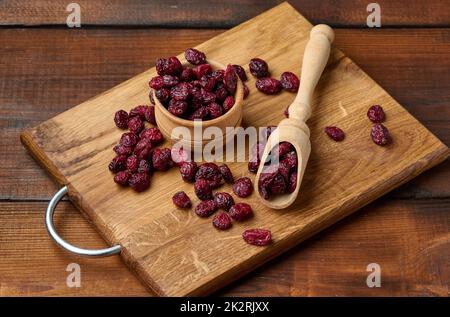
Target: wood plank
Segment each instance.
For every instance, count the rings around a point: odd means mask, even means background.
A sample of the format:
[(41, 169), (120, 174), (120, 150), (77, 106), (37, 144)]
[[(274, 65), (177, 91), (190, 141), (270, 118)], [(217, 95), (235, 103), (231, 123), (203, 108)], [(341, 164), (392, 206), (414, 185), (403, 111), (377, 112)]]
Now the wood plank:
[[(257, 212), (255, 217), (224, 232), (213, 231), (210, 222), (175, 208), (170, 198), (174, 190), (185, 190), (192, 196), (192, 186), (179, 181), (178, 171), (173, 169), (165, 173), (154, 173), (153, 184), (144, 196), (125, 190), (115, 185), (105, 168), (112, 157), (111, 148), (117, 141), (121, 133), (110, 120), (117, 108), (116, 102), (127, 110), (148, 100), (148, 78), (156, 73), (153, 68), (21, 134), (21, 141), (58, 181), (68, 186), (71, 199), (93, 223), (108, 244), (121, 244), (121, 255), (129, 267), (158, 295), (177, 296), (209, 294), (334, 223), (447, 158), (450, 151), (370, 78), (338, 50), (333, 49), (328, 66), (324, 73), (314, 96), (315, 109), (308, 123), (311, 130), (312, 153), (305, 176), (300, 198), (291, 206), (282, 212), (275, 212), (263, 206), (254, 194), (246, 199)], [(232, 61), (243, 65), (254, 55), (270, 60), (272, 76), (277, 76), (286, 69), (299, 69), (311, 25), (288, 4), (282, 4), (198, 46), (211, 60)], [(283, 117), (283, 110), (292, 100), (292, 94), (284, 93), (270, 97), (255, 93), (253, 77), (249, 81), (251, 95), (246, 102), (243, 115), (246, 126), (258, 127), (278, 123)], [(384, 148), (375, 146), (366, 134), (369, 128), (365, 113), (368, 105), (381, 102), (389, 117), (388, 125), (394, 138), (393, 144)], [(241, 236), (243, 229), (256, 228), (271, 228), (275, 239), (269, 247), (261, 248), (246, 245)], [(323, 127), (336, 122), (348, 132), (348, 138), (339, 145), (332, 142), (323, 133)], [(248, 174), (247, 163), (229, 163), (236, 176)], [(233, 257), (224, 254), (225, 248)], [(336, 111), (338, 103), (342, 111)]]
[[(34, 126), (71, 107), (114, 86), (151, 66), (157, 57), (175, 54), (218, 34), (221, 30), (177, 30), (173, 29), (155, 30), (85, 29), (74, 32), (56, 29), (0, 29), (0, 42), (4, 43), (3, 49), (8, 53), (0, 56), (0, 148), (9, 150), (3, 151), (6, 168), (0, 169), (0, 199), (49, 199), (57, 188), (31, 158), (17, 141), (22, 128)], [(336, 44), (408, 110), (445, 143), (450, 146), (449, 110), (447, 106), (450, 102), (450, 62), (447, 57), (450, 53), (450, 29), (425, 29), (391, 30), (380, 29), (375, 32), (368, 30), (336, 30)], [(391, 195), (395, 197), (450, 197), (450, 188), (446, 185), (450, 176), (450, 161), (443, 164), (420, 176)]]
[[(109, 25), (189, 27), (227, 28), (232, 27), (265, 11), (282, 2), (281, 0), (254, 1), (250, 0), (208, 1), (189, 0), (168, 2), (163, 0), (141, 1), (102, 0), (96, 1), (80, 0), (82, 25)], [(442, 0), (430, 0), (425, 2), (418, 0), (380, 0), (376, 2), (381, 6), (382, 26), (448, 26), (450, 21), (450, 14), (447, 2)], [(368, 14), (366, 7), (371, 2), (360, 0), (337, 1), (331, 0), (314, 1), (304, 0), (292, 0), (288, 2), (314, 24), (326, 23), (336, 27), (366, 27), (366, 21)], [(0, 24), (5, 25), (35, 26), (40, 25), (65, 25), (68, 12), (65, 11), (68, 1), (58, 0), (8, 0), (0, 2)]]
[[(235, 296), (448, 296), (450, 237), (449, 200), (401, 200), (389, 201), (381, 199), (340, 222), (223, 290), (216, 295)], [(118, 257), (98, 259), (89, 259), (73, 256), (59, 249), (48, 237), (43, 224), (43, 211), (47, 204), (43, 202), (0, 202), (0, 209), (0, 286), (0, 296), (149, 296), (148, 292), (129, 271)], [(105, 243), (70, 203), (60, 203), (55, 216), (57, 228), (67, 240), (85, 247), (104, 247)], [(368, 288), (364, 282), (367, 276), (366, 265), (375, 262), (381, 266), (381, 288)], [(81, 288), (70, 288), (66, 286), (66, 268), (69, 263), (78, 263), (81, 268)]]

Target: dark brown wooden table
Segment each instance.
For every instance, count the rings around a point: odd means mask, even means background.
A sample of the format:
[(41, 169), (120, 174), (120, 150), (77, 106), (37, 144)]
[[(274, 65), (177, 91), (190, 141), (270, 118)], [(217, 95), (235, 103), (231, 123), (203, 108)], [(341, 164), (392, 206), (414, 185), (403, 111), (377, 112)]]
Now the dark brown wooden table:
[[(154, 65), (156, 57), (176, 54), (258, 14), (282, 1), (228, 0), (213, 5), (208, 1), (185, 0), (181, 1), (80, 1), (82, 25), (81, 29), (69, 29), (65, 24), (68, 13), (64, 10), (70, 1), (20, 0), (0, 1), (0, 155), (2, 166), (0, 170), (0, 295), (149, 295), (147, 291), (117, 257), (93, 260), (76, 257), (60, 250), (46, 235), (43, 220), (46, 204), (58, 188), (18, 142), (21, 129), (33, 126), (110, 88)], [(448, 160), (304, 243), (222, 290), (216, 295), (267, 296), (448, 296), (450, 276), (450, 164)], [(289, 2), (312, 22), (329, 24), (336, 29), (336, 44), (407, 109), (446, 144), (450, 146), (450, 10), (447, 1), (434, 0), (424, 1), (414, 0), (377, 1), (381, 6), (382, 29), (370, 29), (365, 26), (369, 1), (318, 1), (297, 0)], [(56, 225), (67, 240), (84, 247), (105, 247), (104, 243), (94, 230), (69, 202), (65, 201), (57, 208)], [(67, 264), (75, 262), (81, 266), (81, 288), (70, 288), (66, 286)], [(381, 267), (381, 288), (369, 288), (366, 284), (368, 263), (378, 263)]]

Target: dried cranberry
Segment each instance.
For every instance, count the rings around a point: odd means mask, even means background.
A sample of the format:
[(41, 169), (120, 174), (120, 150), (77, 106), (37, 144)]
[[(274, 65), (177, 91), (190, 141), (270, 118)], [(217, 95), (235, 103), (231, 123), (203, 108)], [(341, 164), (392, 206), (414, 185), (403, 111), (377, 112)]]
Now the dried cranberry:
[(197, 172), (195, 176), (196, 181), (202, 179), (203, 179), (207, 180), (210, 184), (212, 188), (216, 188), (222, 184), (222, 175), (219, 168), (215, 163), (208, 162), (200, 165)]
[(211, 103), (207, 106), (210, 116), (212, 119), (220, 117), (223, 113), (224, 111), (222, 107), (218, 104), (214, 102), (212, 103)]
[(371, 136), (374, 143), (378, 145), (385, 145), (390, 144), (392, 140), (390, 134), (388, 130), (385, 126), (380, 123), (381, 124), (376, 123), (378, 124), (374, 124), (371, 130)]
[(185, 162), (190, 161), (190, 153), (189, 153), (183, 149), (183, 147), (177, 144), (171, 148), (171, 155), (172, 161), (181, 166), (181, 164)]
[(265, 61), (259, 58), (253, 58), (252, 60), (251, 58), (249, 65), (249, 69), (252, 75), (258, 78), (266, 77), (269, 76), (268, 65)]
[(234, 205), (234, 201), (233, 197), (229, 194), (225, 192), (218, 192), (214, 194), (214, 200), (218, 208), (227, 211)]
[(187, 182), (194, 182), (195, 180), (195, 175), (197, 171), (198, 168), (196, 163), (195, 162), (187, 161), (189, 162), (185, 162), (181, 163), (180, 168), (180, 173), (183, 180)]
[(281, 163), (285, 163), (289, 168), (289, 169), (293, 169), (297, 167), (298, 165), (298, 160), (297, 153), (294, 151), (292, 151), (287, 153), (282, 157), (281, 162)]
[(247, 76), (245, 71), (243, 67), (239, 65), (232, 65), (234, 69), (235, 72), (243, 82), (247, 81)]
[(375, 123), (380, 123), (384, 121), (385, 119), (385, 114), (383, 108), (379, 105), (372, 105), (368, 110), (367, 115), (370, 120)]
[(337, 142), (341, 141), (345, 138), (345, 134), (342, 129), (339, 128), (334, 126), (330, 126), (325, 128), (325, 133), (332, 139)]
[(226, 164), (223, 164), (219, 166), (219, 170), (222, 176), (226, 183), (233, 184), (234, 182), (234, 178), (230, 169)]
[(232, 65), (228, 64), (224, 74), (223, 82), (225, 87), (228, 91), (229, 93), (233, 95), (236, 91), (238, 78), (236, 74)]
[(191, 201), (187, 194), (183, 191), (179, 191), (173, 195), (172, 200), (175, 205), (180, 208), (190, 208), (192, 205)]
[(221, 211), (223, 212), (220, 212), (214, 216), (212, 222), (214, 227), (220, 230), (225, 230), (231, 227), (232, 225), (231, 219), (229, 215), (225, 212)]
[(206, 91), (207, 90), (201, 89), (200, 92), (203, 103), (207, 105), (208, 104), (215, 102), (216, 98), (216, 95), (214, 93)]
[(294, 148), (291, 143), (287, 142), (282, 142), (275, 146), (274, 146), (270, 154), (270, 158), (274, 161), (277, 160), (281, 160), (282, 157), (289, 152), (293, 151), (295, 149)]
[(137, 134), (143, 129), (144, 129), (144, 124), (140, 117), (136, 116), (137, 117), (132, 117), (128, 122), (128, 127), (130, 131), (131, 132)]
[(157, 60), (156, 64), (156, 68), (158, 75), (176, 75), (180, 73), (182, 69), (182, 65), (178, 58), (173, 56), (168, 59), (161, 58)]
[(224, 73), (225, 75), (225, 70), (217, 70), (213, 71), (210, 75), (210, 76), (216, 79), (216, 82), (221, 82), (223, 81)]
[(203, 107), (201, 107), (197, 109), (189, 116), (189, 120), (201, 120), (206, 119), (209, 115), (209, 111), (207, 107), (201, 106)]
[(223, 108), (225, 112), (227, 112), (234, 106), (235, 102), (234, 97), (230, 95), (231, 96), (226, 97), (226, 98), (223, 103)]
[(164, 141), (164, 137), (160, 130), (156, 127), (152, 127), (144, 130), (140, 133), (140, 138), (143, 139), (148, 139), (151, 143), (153, 145), (157, 145), (163, 142)]
[(116, 112), (114, 117), (114, 121), (117, 127), (121, 129), (127, 129), (128, 127), (128, 119), (129, 117), (127, 112), (123, 110), (120, 110)]
[(143, 159), (148, 158), (149, 155), (152, 149), (152, 145), (150, 140), (146, 139), (141, 139), (136, 145), (133, 152), (138, 158), (139, 160)]
[(243, 98), (244, 100), (248, 97), (250, 92), (248, 87), (247, 85), (243, 83)]
[(224, 87), (220, 87), (215, 91), (216, 99), (218, 102), (222, 102), (226, 99), (228, 95), (228, 92)]
[(188, 62), (194, 65), (198, 65), (206, 63), (206, 57), (204, 53), (198, 50), (193, 48), (190, 48), (185, 51), (185, 57)]
[(149, 82), (149, 86), (154, 89), (157, 90), (158, 90), (164, 87), (164, 83), (163, 78), (162, 76), (154, 76)]
[(295, 171), (291, 173), (289, 179), (289, 183), (287, 188), (287, 192), (289, 193), (293, 193), (295, 191), (297, 184), (297, 172)]
[(137, 171), (139, 165), (139, 161), (136, 155), (132, 155), (128, 157), (126, 161), (126, 169), (131, 172), (133, 172), (133, 173)]
[(171, 89), (170, 94), (171, 98), (178, 100), (182, 100), (183, 101), (187, 100), (190, 96), (190, 90), (192, 89), (192, 85), (186, 82), (181, 82)]
[(246, 203), (238, 203), (234, 205), (229, 209), (229, 214), (233, 220), (240, 221), (246, 220), (247, 219), (253, 216), (253, 211), (251, 207)]
[(233, 192), (238, 196), (244, 198), (244, 197), (248, 197), (253, 191), (253, 185), (251, 181), (248, 177), (242, 177), (235, 181), (235, 182), (233, 186)]
[(300, 82), (298, 78), (294, 73), (290, 72), (285, 72), (281, 74), (280, 80), (282, 88), (288, 91), (293, 92), (297, 92), (300, 84)]
[(128, 146), (125, 146), (121, 144), (117, 144), (113, 149), (116, 154), (121, 155), (129, 155), (133, 152), (133, 148)]
[(249, 229), (245, 231), (244, 231), (242, 236), (245, 241), (249, 244), (259, 246), (265, 246), (271, 243), (272, 239), (270, 230), (262, 229)]
[(204, 200), (211, 199), (212, 197), (212, 189), (209, 181), (205, 179), (197, 179), (194, 184), (194, 189), (195, 193), (199, 199)]
[(171, 114), (177, 117), (182, 117), (186, 112), (188, 108), (188, 106), (187, 102), (179, 100), (173, 99), (171, 99), (169, 103), (168, 110)]
[(154, 90), (152, 89), (150, 89), (149, 95), (149, 99), (152, 105), (155, 105), (155, 101), (153, 96)]
[(166, 104), (169, 101), (170, 97), (170, 90), (169, 90), (165, 88), (161, 88), (161, 89), (156, 90), (155, 94), (158, 99), (162, 104)]
[(267, 77), (263, 77), (265, 78), (258, 78), (256, 81), (255, 85), (257, 89), (265, 94), (272, 95), (276, 94), (280, 92), (282, 88), (280, 81), (277, 80), (273, 78)]
[(126, 164), (127, 156), (125, 155), (118, 155), (110, 162), (109, 166), (109, 170), (114, 173), (116, 173), (126, 168)]
[(180, 75), (180, 80), (185, 81), (189, 81), (194, 78), (194, 75), (192, 69), (188, 67), (184, 67)]
[(216, 82), (216, 78), (211, 76), (203, 76), (200, 81), (201, 82), (201, 86), (207, 91), (210, 92), (214, 90)]
[(139, 105), (129, 111), (131, 112), (129, 113), (130, 117), (135, 116), (139, 116), (141, 120), (145, 120), (145, 112), (148, 110), (146, 109), (150, 106), (144, 105)]
[(270, 188), (270, 193), (274, 195), (277, 195), (285, 193), (286, 189), (286, 181), (284, 177), (280, 174), (279, 173), (275, 175), (275, 176), (270, 184), (269, 190)]
[(128, 181), (130, 176), (130, 172), (128, 171), (119, 171), (114, 177), (114, 182), (122, 186), (128, 186)]
[(192, 69), (192, 70), (194, 74), (197, 79), (201, 79), (202, 77), (211, 73), (212, 72), (212, 68), (211, 65), (207, 64), (201, 64)]
[(256, 174), (258, 170), (260, 164), (260, 160), (256, 160), (252, 161), (249, 161), (248, 165), (248, 169), (251, 173), (255, 173)]
[(217, 210), (217, 207), (214, 201), (214, 200), (211, 199), (200, 202), (195, 209), (195, 213), (200, 217), (208, 217), (212, 214)]
[(170, 88), (178, 84), (179, 80), (178, 77), (171, 75), (164, 75), (163, 78), (163, 84), (165, 88)]
[(138, 138), (136, 134), (129, 132), (122, 134), (119, 144), (130, 147), (134, 147), (137, 143), (138, 142)]
[(174, 165), (174, 163), (171, 158), (171, 150), (168, 148), (157, 148), (153, 151), (152, 158), (152, 164), (155, 170), (162, 171), (168, 170), (168, 169)]
[(139, 165), (137, 171), (140, 173), (145, 173), (150, 174), (152, 171), (152, 167), (149, 161), (145, 159), (143, 159), (139, 161)]
[(148, 106), (144, 114), (145, 120), (153, 125), (157, 125), (155, 115), (155, 110), (154, 106)]
[(131, 175), (128, 181), (129, 186), (137, 192), (141, 192), (147, 189), (150, 185), (150, 176), (146, 173), (136, 173)]

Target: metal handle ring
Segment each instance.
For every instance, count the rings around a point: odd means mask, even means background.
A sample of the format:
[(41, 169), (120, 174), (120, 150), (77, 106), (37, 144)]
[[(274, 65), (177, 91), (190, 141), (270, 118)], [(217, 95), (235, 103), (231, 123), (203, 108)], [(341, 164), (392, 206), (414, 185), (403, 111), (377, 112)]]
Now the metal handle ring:
[(92, 257), (104, 257), (114, 255), (120, 253), (121, 249), (121, 245), (116, 245), (108, 248), (102, 249), (87, 249), (79, 248), (67, 242), (59, 236), (55, 229), (53, 222), (53, 217), (55, 209), (58, 203), (68, 192), (68, 188), (64, 186), (52, 197), (46, 210), (45, 218), (45, 222), (47, 231), (53, 240), (62, 248), (72, 253), (83, 256)]

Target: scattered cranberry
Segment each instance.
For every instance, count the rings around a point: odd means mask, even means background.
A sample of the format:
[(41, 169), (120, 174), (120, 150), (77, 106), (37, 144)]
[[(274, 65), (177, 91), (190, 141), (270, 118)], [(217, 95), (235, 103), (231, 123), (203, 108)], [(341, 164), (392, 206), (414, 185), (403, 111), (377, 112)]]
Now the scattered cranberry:
[(170, 95), (172, 99), (184, 101), (188, 99), (190, 96), (190, 92), (192, 88), (192, 85), (186, 82), (182, 82), (174, 86), (170, 91)]
[(130, 176), (130, 172), (128, 171), (119, 171), (114, 177), (114, 182), (124, 187), (128, 186), (128, 181)]
[(368, 110), (367, 115), (370, 120), (375, 123), (380, 123), (384, 121), (385, 119), (385, 114), (383, 108), (379, 105), (372, 105)]
[(129, 116), (131, 117), (135, 116), (139, 116), (141, 120), (145, 120), (145, 112), (148, 110), (146, 109), (150, 106), (144, 105), (139, 105), (134, 108), (130, 110)]
[(251, 58), (249, 65), (249, 69), (252, 75), (258, 78), (266, 77), (269, 76), (268, 65), (265, 61), (259, 58), (253, 58), (252, 60)]
[(219, 166), (219, 169), (222, 176), (226, 183), (233, 184), (234, 182), (234, 178), (231, 171), (227, 165), (225, 164), (223, 164)]
[(268, 77), (263, 77), (265, 78), (258, 78), (256, 81), (255, 85), (257, 89), (265, 94), (272, 95), (276, 94), (280, 92), (282, 88), (280, 81), (276, 79)]
[(136, 134), (129, 132), (122, 134), (119, 144), (129, 147), (134, 147), (138, 142), (138, 138)]
[(197, 79), (201, 79), (202, 77), (211, 73), (212, 73), (212, 69), (211, 65), (207, 64), (201, 64), (192, 69), (193, 71), (193, 73)]
[(212, 214), (217, 210), (217, 207), (213, 199), (208, 199), (210, 200), (205, 200), (201, 202), (196, 206), (195, 211), (196, 214), (201, 217), (208, 217)]
[(231, 219), (229, 215), (225, 212), (222, 211), (220, 212), (214, 216), (212, 222), (214, 227), (220, 230), (224, 230), (229, 229), (232, 225)]
[(180, 208), (190, 208), (192, 205), (191, 201), (187, 194), (183, 191), (179, 191), (173, 195), (172, 200), (175, 205)]
[(212, 188), (216, 188), (222, 185), (222, 176), (221, 172), (219, 168), (216, 164), (211, 162), (207, 162), (200, 165), (197, 172), (195, 176), (195, 180), (197, 181), (198, 180), (203, 179), (208, 181)]
[(206, 57), (204, 53), (198, 50), (193, 48), (190, 48), (185, 51), (185, 57), (188, 62), (194, 65), (198, 65), (206, 63)]
[(200, 200), (204, 200), (211, 199), (212, 197), (212, 189), (210, 183), (205, 179), (199, 179), (195, 181), (194, 185), (194, 189), (195, 193)]
[(188, 106), (187, 102), (179, 100), (173, 99), (171, 99), (169, 103), (168, 110), (171, 114), (177, 117), (181, 117), (184, 115), (188, 108)]
[(249, 244), (259, 246), (265, 246), (271, 243), (272, 239), (271, 238), (271, 232), (270, 230), (262, 229), (250, 229), (243, 232), (243, 239)]
[(182, 179), (186, 182), (194, 182), (195, 180), (195, 175), (197, 171), (198, 168), (196, 163), (195, 162), (187, 161), (189, 162), (185, 162), (181, 163), (180, 168), (180, 172)]
[(149, 86), (157, 91), (160, 89), (162, 89), (164, 87), (164, 83), (163, 78), (162, 76), (154, 76), (149, 82)]
[(140, 138), (142, 139), (146, 139), (150, 141), (152, 145), (157, 145), (163, 142), (164, 141), (164, 137), (161, 132), (157, 127), (152, 127), (144, 130), (140, 133)]
[(150, 140), (144, 138), (139, 141), (134, 149), (133, 153), (137, 156), (139, 160), (148, 158), (150, 153), (152, 149), (152, 145)]
[(339, 128), (334, 126), (328, 126), (330, 127), (326, 127), (325, 130), (326, 134), (332, 139), (337, 142), (341, 141), (345, 138), (345, 134), (342, 129)]
[(170, 97), (170, 90), (169, 90), (165, 88), (161, 88), (161, 89), (156, 90), (155, 94), (157, 98), (163, 105), (167, 103), (169, 101)]
[(253, 216), (253, 211), (249, 204), (243, 203), (239, 203), (234, 205), (229, 209), (229, 214), (233, 220), (240, 221), (246, 220), (247, 219)]
[(174, 163), (171, 158), (171, 150), (168, 148), (157, 148), (153, 151), (152, 158), (152, 164), (155, 170), (161, 171), (165, 171), (167, 170), (174, 165)]
[(249, 177), (243, 177), (236, 180), (236, 181), (233, 186), (233, 192), (238, 196), (244, 198), (250, 196), (253, 191), (253, 185)]
[(129, 186), (137, 192), (141, 192), (147, 189), (150, 185), (150, 176), (146, 173), (136, 173), (131, 175), (128, 181)]
[(248, 166), (248, 170), (252, 173), (256, 174), (258, 170), (260, 162), (259, 160), (255, 160), (253, 161), (249, 161)]
[(234, 94), (236, 92), (238, 77), (235, 72), (233, 66), (230, 64), (229, 63), (225, 71), (223, 80), (225, 87), (228, 91), (230, 94)]
[(371, 130), (371, 136), (374, 143), (381, 146), (389, 144), (392, 140), (390, 136), (390, 134), (388, 130), (384, 125), (376, 123), (377, 124), (374, 124)]
[(129, 117), (127, 112), (123, 110), (120, 110), (116, 112), (114, 117), (114, 121), (117, 127), (121, 129), (127, 129), (128, 127), (128, 119)]
[(139, 116), (134, 116), (136, 117), (132, 117), (128, 122), (128, 128), (130, 131), (131, 132), (137, 134), (143, 129), (144, 129), (144, 124), (142, 120), (141, 120)]
[(247, 76), (245, 71), (243, 67), (239, 65), (232, 65), (234, 69), (235, 72), (241, 80), (242, 81), (244, 82), (247, 81)]
[(234, 97), (230, 95), (231, 96), (227, 96), (223, 103), (223, 108), (225, 112), (227, 112), (234, 106), (235, 102)]
[(113, 149), (116, 154), (121, 155), (129, 155), (133, 152), (133, 148), (129, 146), (125, 146), (121, 144), (115, 145)]
[(218, 208), (227, 211), (229, 211), (232, 206), (234, 205), (234, 201), (233, 197), (229, 194), (225, 192), (218, 192), (214, 194), (214, 200)]
[[(149, 106), (146, 110), (144, 116), (145, 116), (145, 120), (152, 124), (153, 125), (157, 125), (155, 115), (155, 110), (154, 106)], [(153, 103), (154, 105), (154, 100)]]
[(290, 72), (285, 72), (281, 74), (280, 80), (282, 88), (288, 91), (293, 92), (297, 92), (299, 88), (300, 82), (298, 78), (294, 73)]
[(128, 157), (126, 161), (126, 169), (131, 172), (134, 173), (138, 170), (139, 165), (139, 161), (136, 155), (132, 155)]
[(171, 75), (165, 75), (161, 78), (163, 78), (163, 87), (168, 88), (170, 88), (177, 85), (179, 81), (178, 77)]
[(111, 172), (116, 173), (125, 169), (126, 168), (126, 164), (127, 156), (125, 155), (118, 155), (111, 161), (108, 167)]
[(182, 73), (180, 74), (180, 78), (181, 80), (186, 82), (191, 80), (195, 77), (194, 76), (192, 69), (188, 67), (184, 67)]
[(149, 161), (145, 159), (143, 159), (139, 161), (139, 163), (137, 171), (139, 173), (143, 173), (150, 174), (152, 171), (152, 167)]
[(158, 75), (175, 75), (179, 74), (182, 70), (182, 65), (178, 58), (173, 56), (168, 59), (161, 58), (157, 60), (156, 64), (156, 68)]

